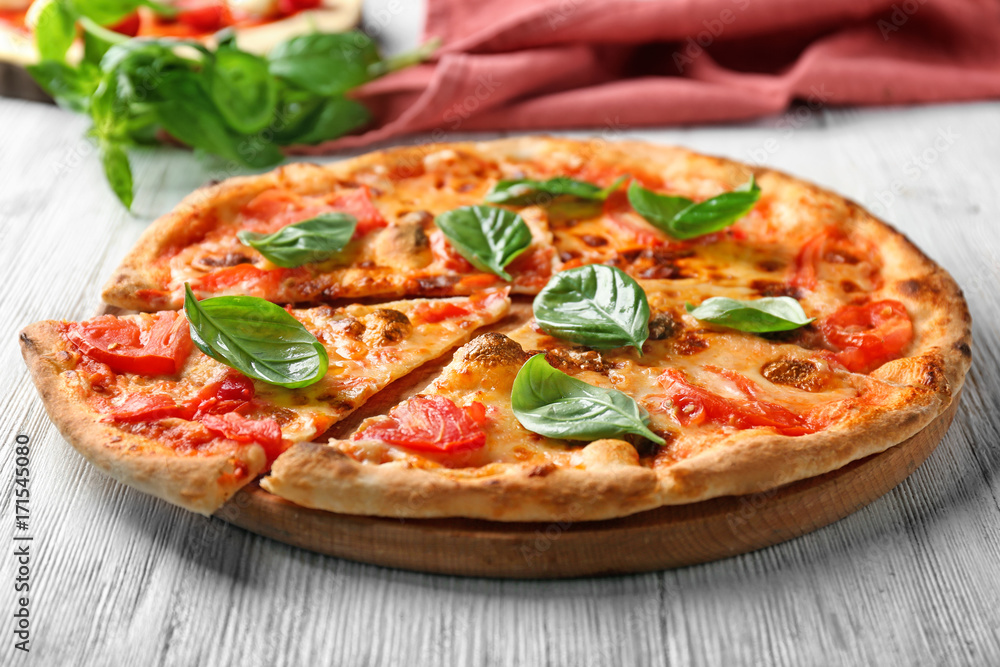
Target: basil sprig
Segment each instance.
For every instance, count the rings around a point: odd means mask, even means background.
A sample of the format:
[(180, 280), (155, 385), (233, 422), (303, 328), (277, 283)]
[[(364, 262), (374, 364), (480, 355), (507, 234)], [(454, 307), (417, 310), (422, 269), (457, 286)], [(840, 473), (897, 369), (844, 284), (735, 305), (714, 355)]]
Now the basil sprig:
[(705, 300), (698, 308), (686, 303), (687, 312), (697, 319), (745, 332), (758, 333), (785, 331), (805, 326), (816, 319), (807, 317), (799, 302), (789, 296), (767, 297), (755, 300), (742, 301), (724, 297), (713, 297)]
[(678, 239), (686, 240), (725, 229), (750, 212), (760, 197), (760, 189), (752, 175), (748, 183), (734, 190), (698, 203), (685, 197), (658, 194), (633, 181), (628, 190), (628, 199), (634, 210), (650, 223)]
[(485, 195), (485, 201), (498, 204), (524, 205), (533, 204), (547, 204), (558, 198), (572, 198), (590, 201), (603, 201), (626, 180), (627, 176), (622, 176), (605, 189), (594, 184), (566, 177), (556, 177), (546, 180), (521, 179), (501, 180)]
[(621, 270), (604, 265), (587, 265), (556, 273), (538, 295), (533, 304), (534, 317), (541, 328), (550, 335), (596, 349), (604, 349), (632, 345), (642, 354), (642, 346), (648, 337), (649, 306), (645, 292), (637, 282)]
[(343, 249), (353, 236), (357, 222), (355, 217), (348, 214), (333, 212), (327, 212), (310, 219), (289, 225), (271, 234), (266, 234), (243, 231), (238, 232), (237, 237), (243, 244), (254, 248), (272, 263), (280, 267), (293, 268), (309, 263), (324, 261)]
[(189, 322), (192, 340), (202, 352), (252, 378), (274, 385), (290, 388), (300, 388), (316, 383), (326, 375), (329, 361), (325, 348), (301, 323), (279, 306), (260, 298), (248, 296), (223, 296), (197, 301), (189, 285), (185, 284), (185, 312)]
[(530, 358), (519, 371), (514, 381), (511, 397), (512, 408), (517, 419), (526, 429), (547, 437), (574, 440), (593, 440), (631, 434), (642, 436), (662, 446), (666, 441), (648, 428), (649, 414), (636, 401), (618, 390), (596, 387), (555, 369), (546, 362), (544, 353)]
[(435, 223), (458, 253), (480, 270), (493, 273), (508, 281), (513, 279), (503, 268), (530, 246), (532, 239), (531, 231), (520, 215), (508, 210), (491, 206), (477, 205), (463, 207), (442, 213), (436, 217)]
[[(430, 56), (439, 42), (431, 42), (407, 54), (380, 60), (374, 41), (361, 32), (313, 33), (291, 37), (263, 57), (238, 48), (232, 31), (218, 32), (214, 50), (195, 40), (128, 38), (101, 27), (112, 24), (144, 5), (160, 15), (173, 15), (177, 10), (153, 0), (38, 0), (41, 4), (35, 40), (42, 61), (27, 68), (38, 84), (62, 106), (89, 115), (94, 123), (88, 134), (96, 140), (107, 179), (124, 206), (131, 207), (133, 184), (126, 150), (134, 146), (159, 143), (165, 133), (193, 148), (222, 157), (236, 167), (263, 169), (284, 161), (282, 146), (320, 143), (340, 136), (369, 122), (370, 114), (365, 106), (346, 95), (350, 89)], [(81, 32), (85, 55), (79, 63), (67, 62), (66, 53)]]

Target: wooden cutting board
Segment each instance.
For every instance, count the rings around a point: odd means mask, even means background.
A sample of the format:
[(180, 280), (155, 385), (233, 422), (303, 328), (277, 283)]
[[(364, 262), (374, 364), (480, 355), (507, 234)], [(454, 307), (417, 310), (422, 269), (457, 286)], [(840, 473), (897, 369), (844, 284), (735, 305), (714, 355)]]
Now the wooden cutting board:
[(752, 551), (800, 536), (841, 519), (882, 496), (905, 479), (931, 454), (946, 432), (960, 403), (957, 396), (947, 411), (914, 436), (884, 452), (858, 461), (830, 473), (750, 496), (726, 497), (684, 506), (665, 507), (616, 520), (572, 523), (510, 523), (463, 519), (407, 520), (334, 514), (300, 507), (263, 491), (255, 484), (241, 492), (215, 514), (234, 525), (285, 543), (342, 558), (396, 568), (453, 575), (513, 578), (559, 578), (643, 572), (706, 562)]

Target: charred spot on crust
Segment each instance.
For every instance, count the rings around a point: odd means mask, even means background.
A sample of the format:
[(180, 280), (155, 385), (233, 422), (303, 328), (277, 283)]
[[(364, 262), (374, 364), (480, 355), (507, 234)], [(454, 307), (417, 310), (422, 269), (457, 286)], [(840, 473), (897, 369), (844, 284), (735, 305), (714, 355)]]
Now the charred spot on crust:
[(760, 261), (757, 265), (758, 269), (764, 272), (773, 273), (785, 268), (786, 263), (777, 259), (767, 259)]
[(658, 312), (651, 316), (648, 327), (649, 335), (649, 340), (662, 340), (670, 338), (680, 331), (684, 326), (672, 313), (666, 312)]
[(412, 330), (412, 325), (406, 315), (396, 310), (384, 308), (378, 308), (365, 317), (365, 329), (363, 334), (365, 342), (371, 347), (383, 345), (399, 341), (408, 335)]
[(678, 265), (677, 260), (693, 256), (694, 251), (678, 251), (656, 247), (652, 248), (635, 249), (623, 251), (607, 263), (638, 277), (648, 279), (674, 279), (687, 277)]
[(757, 279), (750, 282), (750, 287), (763, 297), (780, 297), (785, 296), (797, 299), (802, 296), (800, 289), (784, 282)]
[(26, 332), (22, 332), (18, 335), (22, 345), (26, 347), (26, 348), (35, 349), (36, 345), (33, 339), (28, 336)]
[(223, 255), (205, 255), (196, 259), (192, 263), (193, 268), (204, 271), (211, 271), (216, 269), (230, 267), (253, 262), (251, 258), (239, 252), (230, 252)]
[(971, 348), (968, 343), (962, 341), (955, 345), (956, 350), (964, 357), (971, 357), (972, 353)]
[(775, 384), (790, 386), (806, 391), (814, 392), (822, 389), (823, 384), (819, 369), (815, 363), (807, 360), (788, 358), (779, 358), (766, 363), (761, 369), (761, 374), (769, 381)]
[(348, 338), (355, 340), (360, 340), (367, 328), (365, 324), (359, 320), (350, 316), (345, 317), (345, 318), (334, 323), (332, 329)]
[(528, 472), (528, 477), (546, 477), (557, 469), (557, 467), (554, 463), (548, 462), (533, 467)]
[(692, 355), (702, 351), (710, 346), (708, 341), (694, 332), (689, 332), (683, 334), (676, 339), (674, 343), (674, 351), (678, 354), (686, 356)]
[(582, 347), (568, 349), (560, 348), (545, 351), (546, 361), (554, 368), (571, 374), (582, 371), (591, 371), (604, 374), (610, 368), (610, 364), (604, 360), (599, 352)]
[(523, 349), (517, 342), (502, 334), (494, 332), (488, 332), (477, 337), (461, 348), (460, 353), (466, 362), (488, 367), (514, 365), (521, 366), (526, 360), (527, 356)]
[(840, 286), (843, 292), (848, 293), (852, 293), (856, 292), (861, 291), (861, 287), (852, 281), (848, 280), (841, 280)]
[(443, 294), (462, 278), (458, 275), (450, 275), (445, 274), (431, 277), (421, 278), (416, 281), (418, 290), (420, 294), (428, 295)]

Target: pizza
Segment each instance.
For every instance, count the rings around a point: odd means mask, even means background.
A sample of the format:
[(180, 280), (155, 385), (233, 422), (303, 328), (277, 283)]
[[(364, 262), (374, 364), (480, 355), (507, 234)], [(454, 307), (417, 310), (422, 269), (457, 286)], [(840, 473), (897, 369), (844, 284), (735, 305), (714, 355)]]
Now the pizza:
[[(216, 33), (225, 29), (235, 30), (240, 49), (259, 54), (265, 53), (277, 44), (293, 36), (313, 32), (343, 32), (357, 25), (360, 18), (360, 2), (356, 0), (168, 0), (160, 4), (172, 13), (158, 12), (151, 6), (142, 6), (107, 28), (129, 37), (196, 39), (211, 44)], [(0, 60), (24, 65), (37, 62), (38, 56), (32, 32), (43, 0), (0, 0)], [(77, 43), (71, 49), (68, 60), (77, 62), (83, 55), (83, 43)], [(97, 8), (113, 14), (117, 7)]]
[[(226, 498), (214, 480), (240, 466), (240, 484), (259, 476), (262, 490), (301, 506), (340, 513), (412, 518), (465, 517), (504, 521), (599, 520), (722, 496), (756, 493), (826, 473), (899, 444), (928, 425), (958, 398), (971, 358), (970, 317), (961, 291), (950, 276), (898, 232), (846, 199), (782, 173), (675, 148), (637, 143), (523, 137), (492, 142), (440, 144), (391, 149), (324, 166), (294, 164), (263, 175), (232, 179), (197, 191), (147, 230), (104, 288), (103, 299), (142, 331), (189, 329), (202, 350), (206, 313), (216, 304), (265, 303), (293, 314), (322, 342), (338, 375), (280, 389), (254, 378), (255, 396), (221, 415), (198, 406), (205, 386), (258, 371), (210, 347), (155, 375), (116, 374), (111, 397), (86, 377), (98, 362), (74, 333), (94, 324), (43, 323), (27, 328), (21, 343), (50, 413), (71, 442), (121, 479), (179, 504), (179, 493), (153, 489), (158, 466), (170, 456), (208, 474), (191, 477), (185, 489), (193, 497), (204, 484), (213, 497), (192, 508), (209, 512)], [(351, 367), (335, 363), (352, 328), (336, 318), (368, 318), (381, 307), (406, 314), (414, 344), (391, 359), (367, 356)], [(145, 413), (128, 422), (114, 416), (124, 406), (149, 404), (148, 392), (167, 394), (164, 405), (183, 406), (181, 414)], [(115, 463), (153, 451), (138, 482)], [(270, 450), (260, 435), (268, 418), (280, 422), (281, 444)], [(359, 379), (368, 384), (349, 398), (327, 388)], [(196, 434), (200, 444), (177, 447), (172, 433)], [(434, 329), (454, 319), (465, 323), (445, 336)], [(388, 383), (420, 367), (412, 382)]]
[(469, 298), (391, 302), (378, 305), (321, 306), (289, 313), (324, 346), (329, 364), (321, 379), (307, 387), (291, 389), (255, 380), (198, 350), (193, 343), (187, 318), (178, 310), (122, 316), (104, 315), (81, 322), (43, 321), (26, 328), (20, 336), (21, 347), (51, 416), (67, 438), (96, 465), (130, 485), (191, 510), (211, 514), (231, 496), (266, 470), (291, 445), (318, 437), (384, 387), (466, 340), (478, 328), (503, 318), (510, 304), (504, 289)]

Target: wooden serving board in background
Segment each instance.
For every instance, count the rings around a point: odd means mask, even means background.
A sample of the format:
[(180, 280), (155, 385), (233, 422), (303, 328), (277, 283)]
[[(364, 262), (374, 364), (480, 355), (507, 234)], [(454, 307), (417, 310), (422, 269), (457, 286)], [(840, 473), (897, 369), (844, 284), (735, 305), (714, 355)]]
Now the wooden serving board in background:
[(334, 514), (300, 507), (263, 491), (256, 483), (240, 492), (215, 514), (222, 519), (260, 535), (325, 554), (378, 565), (439, 574), (512, 578), (560, 578), (644, 572), (711, 561), (759, 549), (811, 532), (849, 515), (891, 490), (913, 472), (934, 450), (952, 422), (960, 400), (957, 395), (947, 410), (918, 434), (886, 451), (852, 463), (836, 471), (755, 495), (720, 498), (689, 505), (664, 507), (620, 519), (592, 522), (512, 523), (465, 519), (398, 519)]

